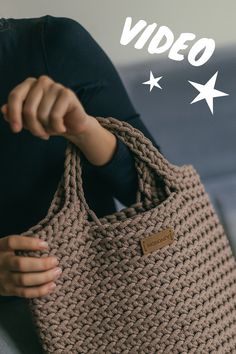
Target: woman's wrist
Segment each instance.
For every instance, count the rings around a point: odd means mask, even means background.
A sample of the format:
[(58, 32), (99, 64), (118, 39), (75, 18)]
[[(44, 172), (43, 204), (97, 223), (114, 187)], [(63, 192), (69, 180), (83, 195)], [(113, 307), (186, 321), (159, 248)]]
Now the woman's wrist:
[(63, 134), (64, 137), (76, 145), (82, 152), (90, 163), (97, 166), (101, 166), (105, 164), (110, 161), (116, 149), (117, 140), (115, 135), (103, 127), (94, 116), (87, 115), (87, 117), (82, 131), (76, 135), (71, 135)]

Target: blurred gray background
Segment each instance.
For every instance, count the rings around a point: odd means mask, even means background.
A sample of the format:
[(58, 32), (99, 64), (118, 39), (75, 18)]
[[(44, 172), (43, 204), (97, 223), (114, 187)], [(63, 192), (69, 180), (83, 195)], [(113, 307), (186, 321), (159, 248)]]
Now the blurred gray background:
[[(235, 19), (236, 4), (234, 0), (228, 0), (224, 2), (219, 0), (201, 0), (197, 1), (185, 0), (180, 0), (176, 1), (170, 0), (151, 0), (147, 1), (137, 0), (101, 0), (97, 1), (91, 0), (70, 0), (66, 1), (62, 0), (42, 0), (38, 1), (34, 0), (1, 0), (0, 13), (1, 17), (10, 17), (19, 18), (36, 17), (48, 14), (56, 16), (63, 16), (72, 18), (80, 22), (93, 36), (97, 41), (105, 50), (112, 60), (115, 65), (138, 62), (150, 59), (150, 54), (143, 50), (137, 50), (130, 46), (124, 47), (120, 45), (119, 41), (124, 22), (126, 17), (131, 16), (135, 22), (141, 19), (145, 20), (149, 23), (156, 22), (159, 26), (164, 25), (169, 27), (174, 32), (176, 39), (181, 32), (191, 32), (195, 34), (197, 38), (204, 37), (209, 37), (215, 39), (217, 48), (236, 42)], [(159, 60), (158, 56), (155, 60)]]
[[(146, 2), (135, 0), (124, 1), (102, 0), (98, 2), (88, 0), (84, 1), (72, 0), (67, 1), (57, 0), (45, 1), (21, 0), (20, 5), (18, 1), (1, 0), (0, 17), (26, 18), (31, 17), (37, 17), (47, 14), (72, 18), (81, 23), (92, 35), (110, 57), (120, 74), (135, 107), (161, 147), (164, 155), (173, 163), (180, 164), (191, 163), (199, 172), (225, 228), (236, 257), (236, 96), (236, 27), (235, 22), (236, 2), (232, 0), (225, 2), (215, 0), (199, 1), (180, 0), (176, 2), (168, 0), (163, 1), (153, 0)], [(187, 60), (188, 49), (181, 52), (185, 55), (185, 60), (179, 62), (168, 59), (168, 52), (161, 55), (152, 55), (147, 52), (146, 45), (141, 51), (134, 48), (135, 41), (126, 46), (120, 45), (120, 38), (126, 16), (132, 16), (134, 23), (141, 19), (146, 20), (148, 24), (155, 22), (160, 26), (165, 25), (171, 29), (176, 39), (183, 32), (193, 32), (197, 37), (192, 43), (203, 37), (213, 38), (216, 43), (216, 49), (212, 57), (205, 65), (198, 67), (191, 66)], [(204, 84), (219, 70), (215, 88), (229, 94), (229, 96), (214, 98), (214, 115), (212, 115), (205, 101), (201, 101), (191, 105), (190, 102), (197, 96), (198, 91), (187, 82), (189, 80)], [(150, 69), (156, 77), (163, 76), (160, 82), (162, 90), (154, 88), (151, 93), (148, 86), (141, 84), (149, 79)]]

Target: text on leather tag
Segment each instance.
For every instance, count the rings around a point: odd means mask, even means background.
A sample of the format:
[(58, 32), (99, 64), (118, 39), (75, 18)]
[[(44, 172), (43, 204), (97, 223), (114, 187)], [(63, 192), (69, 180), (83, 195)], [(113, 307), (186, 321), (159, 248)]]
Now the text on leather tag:
[(144, 255), (155, 251), (159, 249), (168, 245), (172, 244), (174, 240), (174, 233), (173, 229), (169, 228), (168, 228), (156, 233), (151, 235), (141, 240), (141, 244), (143, 252)]

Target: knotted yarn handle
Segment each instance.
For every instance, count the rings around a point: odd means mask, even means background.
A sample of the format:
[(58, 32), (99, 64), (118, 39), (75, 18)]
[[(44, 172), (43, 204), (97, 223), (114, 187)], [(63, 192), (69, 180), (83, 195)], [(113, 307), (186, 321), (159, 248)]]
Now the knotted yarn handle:
[(140, 190), (137, 192), (147, 192), (144, 188), (148, 185), (153, 189), (154, 177), (160, 182), (164, 182), (164, 187), (168, 195), (171, 193), (170, 189), (174, 190), (178, 188), (178, 179), (180, 176), (180, 167), (170, 163), (159, 151), (153, 144), (141, 131), (134, 127), (126, 121), (122, 121), (112, 117), (106, 118), (100, 117), (96, 117), (99, 123), (105, 128), (115, 134), (123, 143), (127, 145), (134, 154), (135, 162), (138, 174), (140, 178)]
[[(135, 128), (126, 121), (121, 121), (115, 118), (111, 117), (106, 118), (102, 117), (95, 117), (102, 126), (113, 133), (116, 134), (119, 139), (125, 143), (134, 154), (137, 170), (139, 177), (139, 189), (137, 193), (137, 197), (140, 201), (141, 192), (145, 194), (146, 198), (150, 199), (155, 188), (153, 184), (153, 175), (165, 183), (162, 185), (164, 186), (167, 196), (169, 196), (173, 190), (178, 189), (178, 179), (180, 176), (180, 167), (169, 163), (152, 143), (141, 131)], [(70, 152), (73, 169), (71, 172), (74, 177), (76, 174), (76, 181), (78, 197), (79, 209), (87, 214), (90, 214), (91, 218), (98, 224), (101, 225), (101, 223), (96, 215), (89, 207), (84, 196), (82, 176), (82, 169), (80, 155), (80, 151), (78, 147), (68, 141), (68, 148)]]
[(163, 179), (152, 170), (146, 166), (146, 164), (138, 158), (134, 156), (138, 179), (138, 189), (136, 195), (136, 202), (140, 202), (142, 200), (145, 202), (153, 202), (154, 199), (160, 202), (168, 195), (170, 194), (168, 187), (164, 184)]

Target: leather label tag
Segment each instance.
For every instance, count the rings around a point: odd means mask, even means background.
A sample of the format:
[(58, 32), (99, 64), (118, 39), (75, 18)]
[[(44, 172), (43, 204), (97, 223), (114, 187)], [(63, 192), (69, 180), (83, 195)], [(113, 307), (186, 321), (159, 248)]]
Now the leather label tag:
[(173, 229), (169, 228), (168, 228), (156, 233), (151, 235), (141, 240), (141, 244), (143, 252), (143, 255), (148, 254), (168, 245), (172, 244), (174, 241), (174, 233)]

